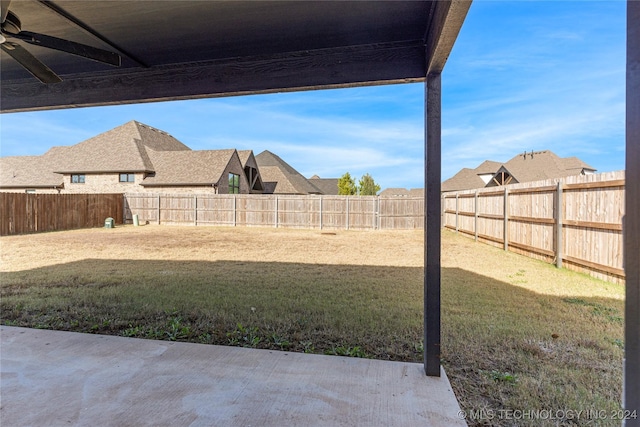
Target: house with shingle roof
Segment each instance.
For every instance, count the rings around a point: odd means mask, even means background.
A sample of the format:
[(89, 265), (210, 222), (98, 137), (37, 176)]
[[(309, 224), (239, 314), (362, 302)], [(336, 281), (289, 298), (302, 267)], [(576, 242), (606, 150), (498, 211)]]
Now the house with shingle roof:
[(338, 195), (339, 191), (338, 184), (339, 178), (321, 178), (317, 175), (314, 175), (308, 179), (311, 184), (319, 190), (320, 190), (323, 195)]
[(115, 193), (155, 191), (204, 191), (223, 194), (259, 191), (261, 180), (252, 152), (243, 152), (244, 164), (235, 149), (221, 150), (202, 150), (194, 151), (167, 133), (136, 121), (132, 121), (72, 146), (54, 147), (42, 156), (0, 157), (0, 191), (56, 192), (63, 193)]
[(527, 182), (568, 177), (566, 176), (592, 174), (597, 170), (576, 157), (561, 158), (551, 151), (545, 150), (536, 152), (526, 152), (515, 156), (506, 163), (501, 163), (489, 160), (485, 161), (475, 169), (464, 168), (451, 178), (442, 183), (442, 192), (457, 191), (487, 187), (492, 187)]
[(424, 197), (424, 188), (414, 188), (410, 189), (402, 188), (387, 188), (380, 192), (378, 196), (383, 197)]
[(199, 192), (208, 191), (218, 194), (231, 193), (249, 193), (249, 188), (238, 153), (235, 149), (186, 151), (156, 151), (149, 149), (147, 152), (154, 170), (145, 177), (139, 185), (152, 192), (169, 191), (178, 191), (182, 192), (195, 190)]
[(308, 180), (296, 170), (278, 156), (267, 150), (266, 150), (255, 156), (255, 158), (261, 174), (264, 185), (264, 194), (323, 194), (321, 190), (316, 187)]
[(501, 165), (487, 185), (487, 187), (559, 178), (575, 175), (583, 175), (595, 173), (596, 169), (590, 166), (576, 157), (561, 158), (551, 151), (547, 151), (532, 152), (520, 154), (514, 157), (505, 164)]
[(0, 191), (11, 192), (11, 191), (46, 192), (56, 193), (63, 188), (63, 177), (59, 174), (54, 173), (51, 167), (56, 165), (58, 158), (48, 152), (41, 156), (17, 156), (0, 158)]
[(398, 188), (390, 187), (392, 188), (387, 188), (381, 191), (379, 194), (380, 197), (408, 197), (409, 195), (409, 190), (405, 188)]

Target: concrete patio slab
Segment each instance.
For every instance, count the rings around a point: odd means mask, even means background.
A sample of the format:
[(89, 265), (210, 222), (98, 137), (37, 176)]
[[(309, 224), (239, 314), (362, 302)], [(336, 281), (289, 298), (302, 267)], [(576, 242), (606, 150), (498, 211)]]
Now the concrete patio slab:
[(0, 425), (5, 426), (324, 426), (466, 426), (465, 422), (457, 417), (459, 406), (444, 372), (441, 378), (426, 377), (421, 364), (385, 361), (128, 338), (1, 326), (0, 331)]

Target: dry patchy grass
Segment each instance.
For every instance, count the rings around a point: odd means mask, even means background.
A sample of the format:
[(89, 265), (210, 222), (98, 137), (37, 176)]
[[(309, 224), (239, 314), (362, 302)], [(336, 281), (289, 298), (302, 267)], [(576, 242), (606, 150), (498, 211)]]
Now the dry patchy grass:
[[(421, 361), (423, 245), (421, 231), (337, 232), (333, 235), (311, 230), (147, 226), (85, 230), (1, 238), (1, 317), (4, 324), (153, 338), (411, 361)], [(562, 270), (443, 231), (442, 348), (443, 363), (462, 407), (467, 410), (493, 409), (610, 410), (619, 408), (621, 389), (623, 287)], [(503, 419), (468, 421), (473, 425), (528, 425)], [(590, 420), (559, 420), (559, 424), (589, 424)], [(600, 425), (616, 425), (612, 420), (599, 420)], [(545, 424), (536, 419), (531, 425)]]

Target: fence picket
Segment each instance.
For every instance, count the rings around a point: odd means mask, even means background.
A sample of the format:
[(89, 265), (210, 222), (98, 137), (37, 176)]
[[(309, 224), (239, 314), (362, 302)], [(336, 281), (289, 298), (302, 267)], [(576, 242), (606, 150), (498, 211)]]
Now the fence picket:
[[(444, 193), (443, 227), (473, 236), (479, 241), (548, 262), (555, 262), (557, 266), (588, 273), (601, 279), (619, 283), (624, 282), (622, 232), (622, 217), (624, 213), (624, 171), (614, 172), (511, 185), (499, 192), (492, 188)], [(458, 208), (458, 202), (468, 197), (477, 199), (474, 207), (469, 210), (465, 204)], [(475, 224), (466, 224), (464, 215), (467, 211), (476, 217)]]
[(14, 193), (0, 193), (0, 235), (29, 234), (27, 233), (54, 231), (103, 226), (105, 218), (113, 217), (116, 223), (123, 224), (124, 199), (122, 194), (40, 194)]

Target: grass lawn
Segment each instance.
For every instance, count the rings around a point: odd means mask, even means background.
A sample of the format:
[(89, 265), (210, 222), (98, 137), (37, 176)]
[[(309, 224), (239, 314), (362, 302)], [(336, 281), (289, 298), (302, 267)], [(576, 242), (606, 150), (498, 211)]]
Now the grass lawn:
[[(115, 335), (418, 362), (422, 360), (423, 243), (421, 231), (338, 232), (332, 233), (309, 230), (151, 226), (129, 227), (94, 229), (1, 238), (0, 316), (2, 324)], [(548, 411), (612, 411), (620, 408), (623, 347), (623, 306), (624, 288), (484, 245), (444, 230), (443, 234), (442, 345), (443, 364), (463, 409), (496, 415), (491, 419), (468, 420), (470, 425), (546, 425), (541, 420), (514, 420), (499, 416), (501, 410)], [(587, 419), (585, 414), (579, 419), (552, 419), (547, 425), (620, 425), (614, 419)]]

